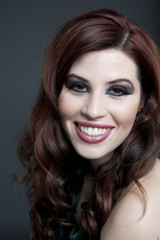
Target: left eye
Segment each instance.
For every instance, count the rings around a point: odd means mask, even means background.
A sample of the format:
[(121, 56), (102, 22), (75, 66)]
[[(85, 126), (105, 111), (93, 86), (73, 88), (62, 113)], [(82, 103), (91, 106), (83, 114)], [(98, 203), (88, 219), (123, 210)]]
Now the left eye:
[(65, 85), (68, 89), (73, 91), (76, 92), (80, 93), (89, 92), (89, 90), (88, 86), (80, 82), (74, 81), (69, 80), (69, 81), (66, 82)]
[(86, 92), (87, 90), (85, 86), (81, 84), (75, 84), (72, 88), (72, 90), (79, 92)]
[(118, 96), (129, 95), (133, 93), (134, 92), (130, 89), (122, 86), (114, 86), (110, 87), (110, 88), (106, 90), (106, 94), (116, 96), (120, 97)]

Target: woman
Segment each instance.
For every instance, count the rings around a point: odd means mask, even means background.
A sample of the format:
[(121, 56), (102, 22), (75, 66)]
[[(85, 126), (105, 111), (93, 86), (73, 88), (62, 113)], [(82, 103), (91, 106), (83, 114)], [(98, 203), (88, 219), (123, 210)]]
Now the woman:
[(19, 179), (29, 185), (29, 196), (31, 204), (30, 218), (31, 222), (31, 230), (30, 239), (38, 240), (51, 239), (93, 239), (108, 240), (127, 239), (147, 240), (160, 238), (160, 212), (159, 208), (160, 190), (160, 164), (158, 158), (160, 150), (160, 60), (159, 50), (152, 40), (141, 28), (131, 21), (127, 21), (124, 17), (113, 11), (104, 9), (87, 13), (68, 22), (60, 31), (45, 53), (42, 78), (43, 84), (38, 100), (32, 111), (28, 131), (20, 143), (18, 149), (20, 158), (27, 171), (26, 176)]

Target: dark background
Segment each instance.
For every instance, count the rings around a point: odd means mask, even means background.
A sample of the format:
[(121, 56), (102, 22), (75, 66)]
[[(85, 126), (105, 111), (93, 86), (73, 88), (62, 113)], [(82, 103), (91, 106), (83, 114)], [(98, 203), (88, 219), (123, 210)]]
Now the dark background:
[(28, 115), (37, 93), (40, 85), (40, 76), (42, 57), (45, 48), (60, 26), (65, 22), (71, 18), (89, 10), (104, 8), (111, 8), (118, 11), (126, 16), (139, 23), (152, 37), (159, 46), (160, 42), (160, 26), (159, 28), (160, 17), (159, 13), (160, 7), (160, 0), (136, 0), (132, 1), (126, 0), (83, 0), (79, 1), (73, 0), (21, 0), (0, 0), (0, 93), (0, 122), (1, 160), (0, 175), (0, 240), (16, 240), (27, 239), (29, 226), (29, 208), (25, 193), (23, 186), (17, 185), (11, 183), (13, 173), (22, 174), (23, 170), (19, 163), (16, 154), (16, 143), (19, 133), (27, 119)]

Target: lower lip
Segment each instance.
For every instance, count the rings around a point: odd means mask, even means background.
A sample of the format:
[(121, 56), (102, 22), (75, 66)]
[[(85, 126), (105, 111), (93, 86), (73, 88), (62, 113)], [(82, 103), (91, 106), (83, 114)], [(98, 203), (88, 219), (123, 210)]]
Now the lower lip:
[(81, 140), (85, 142), (90, 144), (94, 144), (99, 143), (103, 141), (107, 138), (108, 138), (108, 137), (113, 129), (113, 128), (109, 130), (109, 131), (102, 135), (96, 136), (90, 136), (85, 133), (81, 131), (77, 125), (75, 125), (75, 129), (77, 134)]

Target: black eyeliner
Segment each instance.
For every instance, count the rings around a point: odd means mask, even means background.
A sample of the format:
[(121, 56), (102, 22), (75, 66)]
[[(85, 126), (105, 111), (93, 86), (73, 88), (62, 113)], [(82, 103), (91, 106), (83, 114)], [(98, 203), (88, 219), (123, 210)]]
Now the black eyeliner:
[(76, 81), (73, 81), (69, 80), (65, 82), (65, 86), (69, 89), (70, 89), (74, 86), (74, 82)]
[(69, 89), (80, 93), (86, 92), (84, 91), (79, 91), (73, 88), (79, 87), (83, 87), (86, 88), (87, 92), (91, 92), (90, 91), (89, 87), (85, 84), (81, 82), (77, 81), (69, 80), (69, 79), (65, 82), (65, 86)]
[[(107, 92), (104, 92), (109, 94), (109, 90), (110, 91), (113, 90), (117, 90), (115, 89), (122, 91), (123, 93), (124, 94), (120, 94), (118, 95), (117, 93), (117, 96), (128, 95), (132, 94), (134, 92), (133, 89), (126, 87), (118, 85), (114, 85), (110, 87), (105, 91)], [(115, 95), (116, 97), (116, 94), (110, 94), (110, 95)]]

